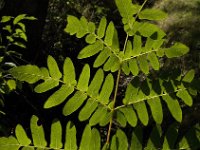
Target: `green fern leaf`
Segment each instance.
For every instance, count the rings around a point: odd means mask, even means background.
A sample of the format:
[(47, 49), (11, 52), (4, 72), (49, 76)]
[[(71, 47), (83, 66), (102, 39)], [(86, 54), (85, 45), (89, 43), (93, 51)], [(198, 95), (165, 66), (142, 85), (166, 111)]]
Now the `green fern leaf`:
[(114, 28), (114, 35), (113, 35), (111, 48), (112, 52), (117, 54), (117, 52), (118, 54), (120, 49), (119, 42), (118, 33), (115, 27)]
[(78, 56), (78, 59), (82, 59), (85, 58), (90, 57), (96, 54), (103, 49), (103, 43), (100, 41), (95, 42), (94, 44), (86, 46), (86, 47), (81, 50)]
[(65, 142), (64, 150), (77, 150), (77, 146), (76, 135), (76, 128), (74, 124), (70, 121), (67, 123), (66, 129)]
[(189, 52), (189, 48), (185, 45), (181, 43), (175, 43), (172, 47), (168, 48), (165, 49), (165, 53), (168, 58), (178, 57), (182, 56), (187, 53)]
[(182, 120), (182, 111), (179, 104), (177, 100), (172, 97), (168, 95), (166, 95), (162, 96), (162, 97), (166, 103), (173, 117), (179, 122), (183, 121)]
[(63, 74), (64, 72), (63, 78), (63, 82), (71, 85), (76, 85), (76, 80), (75, 80), (76, 78), (75, 71), (73, 63), (70, 58), (66, 58), (64, 62), (63, 69)]
[(102, 84), (104, 77), (104, 73), (102, 69), (99, 69), (96, 73), (94, 77), (89, 86), (88, 91), (87, 93), (92, 97), (96, 97), (98, 94)]
[(85, 40), (88, 44), (92, 44), (96, 42), (96, 38), (94, 34), (88, 34), (85, 39)]
[(62, 75), (58, 67), (57, 63), (53, 57), (49, 55), (47, 59), (47, 64), (49, 71), (49, 73), (52, 78), (59, 79), (63, 76)]
[(47, 145), (47, 142), (46, 141), (43, 127), (41, 126), (42, 125), (38, 126), (38, 117), (34, 116), (32, 116), (30, 125), (31, 129), (31, 133), (33, 141), (34, 146), (39, 147), (44, 147), (44, 149)]
[(127, 150), (128, 148), (128, 140), (126, 135), (122, 130), (118, 129), (116, 133), (117, 138), (118, 140), (116, 141), (120, 142), (118, 144), (118, 150)]
[(111, 70), (113, 72), (117, 71), (119, 69), (120, 65), (119, 59), (113, 54), (111, 54), (111, 55), (104, 65), (103, 67), (104, 71), (108, 71)]
[(58, 86), (59, 85), (59, 81), (53, 80), (51, 78), (46, 80), (44, 80), (46, 81), (38, 85), (34, 88), (34, 91), (37, 93), (42, 93), (54, 88)]
[(89, 125), (87, 125), (84, 130), (82, 136), (79, 150), (89, 150), (90, 148), (91, 135), (92, 137), (91, 133), (92, 135), (91, 130), (91, 129)]
[[(112, 136), (111, 144), (110, 149), (111, 150), (117, 150), (118, 149), (117, 146), (118, 142), (117, 144), (117, 138), (115, 134), (114, 136)], [(105, 149), (108, 150), (108, 149), (109, 148)]]
[(95, 23), (91, 22), (88, 22), (88, 29), (89, 33), (93, 34), (94, 35), (96, 28)]
[(143, 133), (141, 132), (143, 131), (141, 127), (137, 126), (132, 133), (131, 144), (130, 149), (133, 150), (142, 150), (143, 149), (142, 146)]
[(51, 126), (51, 134), (50, 143), (50, 147), (56, 149), (61, 149), (63, 147), (62, 140), (62, 127), (60, 121), (56, 120), (54, 120)]
[(90, 149), (93, 150), (100, 150), (101, 148), (101, 139), (99, 131), (97, 129), (93, 128), (91, 134)]
[(150, 73), (149, 72), (149, 65), (146, 58), (146, 55), (142, 55), (138, 57), (137, 60), (138, 60), (141, 71), (145, 73), (146, 74)]
[(14, 25), (21, 21), (21, 20), (25, 19), (26, 14), (21, 14), (16, 17), (15, 18), (13, 21), (13, 23)]
[(132, 59), (130, 60), (129, 61), (129, 68), (131, 72), (134, 76), (138, 75), (139, 71), (138, 64), (137, 65), (137, 60), (136, 59)]
[(154, 20), (161, 20), (166, 18), (167, 16), (168, 15), (164, 12), (158, 9), (146, 9), (142, 10), (139, 14), (139, 18), (141, 19)]
[(65, 32), (70, 33), (70, 35), (72, 35), (76, 34), (78, 30), (81, 25), (79, 19), (76, 17), (70, 15), (67, 17), (67, 21), (68, 23), (65, 29), (64, 28)]
[(18, 124), (16, 127), (15, 132), (16, 137), (18, 141), (21, 145), (28, 146), (31, 142), (31, 141), (28, 137), (24, 129), (21, 125)]
[(108, 58), (111, 54), (110, 50), (108, 49), (110, 48), (105, 47), (100, 53), (97, 57), (93, 65), (94, 68), (101, 67), (99, 66), (103, 65)]
[(53, 94), (48, 98), (44, 105), (44, 108), (50, 108), (58, 105), (62, 103), (74, 90), (74, 88), (70, 86), (66, 85), (62, 85), (60, 89), (59, 89)]
[(141, 36), (135, 35), (133, 41), (133, 53), (132, 51), (133, 55), (134, 56), (135, 56), (141, 53), (142, 51), (142, 41)]
[(191, 83), (194, 78), (195, 74), (195, 70), (193, 69), (191, 69), (191, 70), (187, 72), (185, 76), (183, 77), (182, 81), (189, 83)]
[(81, 110), (78, 117), (79, 117), (79, 120), (82, 121), (87, 120), (95, 110), (97, 108), (98, 104), (98, 103), (94, 101), (96, 100), (94, 100), (90, 98), (91, 99), (88, 99), (86, 104), (85, 105)]
[(156, 41), (151, 38), (147, 38), (145, 45), (142, 50), (142, 52), (145, 52), (143, 53), (148, 52), (152, 51), (153, 46), (155, 42)]
[(69, 99), (63, 108), (63, 114), (66, 116), (71, 114), (79, 108), (83, 103), (86, 99), (87, 97), (88, 96), (80, 91), (77, 91), (72, 98)]
[(81, 91), (87, 91), (88, 89), (88, 85), (90, 77), (90, 68), (88, 64), (86, 64), (83, 68), (83, 69), (80, 75), (78, 82), (77, 89)]
[(106, 30), (105, 40), (104, 38), (105, 43), (109, 46), (112, 46), (113, 39), (114, 35), (115, 29), (113, 22), (110, 22)]
[(77, 38), (81, 38), (86, 35), (89, 31), (88, 30), (88, 24), (87, 20), (83, 15), (80, 19), (80, 25), (78, 31), (76, 35)]
[(133, 85), (135, 84), (129, 83), (126, 90), (125, 95), (125, 99), (124, 97), (123, 102), (125, 104), (129, 104), (127, 103), (131, 102), (135, 101), (137, 93), (138, 93), (138, 88)]
[(105, 115), (103, 117), (99, 123), (99, 125), (104, 127), (105, 126), (109, 123), (112, 116), (112, 112), (108, 112), (108, 110)]
[(130, 70), (128, 64), (128, 62), (124, 62), (122, 65), (122, 71), (127, 75), (131, 74), (130, 73)]
[(187, 90), (179, 90), (176, 95), (177, 95), (177, 97), (181, 98), (184, 102), (186, 105), (191, 106), (192, 106), (193, 102), (192, 98), (188, 92)]
[(16, 139), (12, 136), (8, 136), (10, 137), (1, 137), (0, 140), (0, 149), (3, 150), (17, 150), (22, 146), (18, 143), (17, 139)]
[(137, 124), (137, 117), (135, 112), (132, 107), (129, 106), (129, 107), (120, 108), (119, 110), (123, 113), (128, 123), (133, 127), (135, 127)]
[(9, 73), (14, 77), (20, 81), (25, 81), (31, 84), (36, 82), (43, 78), (41, 75), (41, 71), (40, 70), (37, 66), (33, 65), (25, 65), (27, 66), (23, 66), (15, 67), (9, 70)]
[(142, 101), (142, 102), (137, 103), (133, 105), (138, 115), (138, 117), (142, 123), (143, 125), (147, 126), (149, 119), (148, 113), (147, 110), (145, 103), (145, 102)]
[(159, 60), (158, 59), (155, 53), (156, 52), (152, 52), (148, 54), (148, 59), (151, 65), (154, 70), (159, 70), (160, 66)]
[(128, 58), (131, 57), (133, 52), (132, 51), (132, 45), (131, 41), (128, 40), (127, 43), (126, 49), (124, 54), (124, 58)]
[(157, 39), (157, 40), (161, 39), (166, 35), (164, 31), (162, 30), (157, 26), (153, 24), (145, 22), (146, 23), (141, 23), (139, 30), (140, 34), (145, 37), (153, 37)]
[(103, 117), (106, 113), (107, 111), (105, 107), (99, 106), (92, 116), (91, 117), (89, 121), (89, 125), (92, 126), (93, 126), (99, 123)]
[(108, 74), (105, 79), (105, 81), (103, 85), (98, 99), (101, 103), (106, 104), (108, 104), (110, 96), (113, 90), (114, 86), (114, 79), (112, 75), (113, 74)]
[(131, 15), (132, 17), (134, 13), (137, 13), (133, 11), (135, 10), (132, 10), (132, 7), (133, 5), (131, 0), (115, 0), (116, 4), (118, 8), (118, 10), (120, 13), (120, 14), (123, 18), (127, 18), (127, 19), (131, 17)]
[(116, 120), (118, 124), (122, 127), (126, 127), (127, 121), (124, 115), (124, 114), (119, 111), (117, 111), (116, 114)]
[(107, 23), (107, 21), (105, 17), (101, 18), (98, 29), (97, 30), (97, 34), (99, 38), (103, 38), (105, 34), (106, 27)]
[(152, 114), (152, 115), (154, 119), (157, 124), (161, 124), (163, 120), (163, 114), (162, 105), (159, 97), (157, 97), (147, 100), (148, 105), (149, 104)]

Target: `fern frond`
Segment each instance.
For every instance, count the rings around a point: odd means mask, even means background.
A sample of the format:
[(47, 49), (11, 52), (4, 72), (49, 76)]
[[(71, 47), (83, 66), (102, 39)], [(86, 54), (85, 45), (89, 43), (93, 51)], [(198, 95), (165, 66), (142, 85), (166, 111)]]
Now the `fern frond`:
[(30, 123), (31, 131), (31, 138), (28, 137), (27, 134), (24, 129), (20, 124), (17, 125), (15, 129), (15, 136), (9, 136), (8, 138), (4, 137), (0, 137), (0, 149), (3, 150), (9, 150), (30, 149), (43, 149), (72, 150), (77, 150), (78, 148), (84, 150), (85, 148), (87, 149), (96, 150), (100, 150), (101, 146), (101, 139), (99, 131), (95, 128), (92, 128), (88, 125), (86, 126), (82, 135), (81, 141), (79, 145), (77, 142), (76, 132), (76, 128), (74, 124), (70, 121), (68, 122), (66, 128), (65, 137), (64, 139), (62, 135), (63, 133), (62, 126), (59, 120), (55, 119), (53, 121), (51, 127), (50, 137), (50, 141), (47, 141), (45, 137), (45, 132), (43, 128), (43, 125), (38, 125), (38, 120), (39, 120), (37, 116), (32, 116)]
[[(129, 123), (131, 125), (134, 127), (137, 123), (137, 119), (134, 118), (136, 112), (138, 116), (138, 117), (143, 124), (146, 125), (148, 124), (149, 112), (148, 114), (146, 103), (149, 105), (153, 118), (157, 124), (161, 124), (163, 120), (163, 112), (161, 100), (165, 101), (169, 110), (172, 115), (178, 122), (182, 122), (182, 110), (178, 100), (182, 100), (187, 106), (192, 106), (193, 100), (188, 86), (183, 80), (184, 78), (187, 82), (186, 77), (191, 83), (194, 77), (194, 72), (195, 71), (191, 70), (183, 77), (178, 79), (171, 79), (167, 81), (162, 80), (160, 79), (159, 81), (147, 79), (142, 82), (138, 78), (134, 78), (132, 82), (128, 84), (123, 101), (124, 105), (119, 106), (115, 108), (115, 110), (120, 111), (122, 111), (126, 119)], [(130, 111), (131, 108), (132, 110), (131, 114), (133, 114), (134, 122), (136, 122), (136, 124), (131, 123), (128, 115), (124, 111)]]
[[(74, 66), (70, 58), (66, 58), (64, 62), (63, 69), (63, 75), (60, 71), (58, 67), (56, 62), (53, 57), (49, 56), (47, 62), (49, 68), (39, 68), (36, 66), (31, 65), (23, 66), (16, 67), (11, 69), (10, 72), (15, 78), (21, 81), (25, 81), (29, 83), (36, 83), (36, 86), (34, 90), (38, 93), (42, 93), (50, 90), (60, 86), (58, 90), (57, 90), (48, 98), (44, 104), (44, 108), (51, 108), (61, 104), (70, 96), (63, 108), (63, 114), (66, 116), (71, 114), (77, 110), (83, 105), (85, 101), (87, 101), (80, 111), (79, 118), (82, 122), (90, 117), (90, 124), (94, 125), (101, 122), (102, 119), (103, 124), (108, 123), (107, 118), (103, 118), (99, 117), (105, 115), (111, 111), (110, 107), (108, 105), (110, 101), (110, 97), (112, 93), (114, 86), (114, 79), (112, 74), (108, 74), (104, 79), (104, 73), (102, 69), (99, 69), (94, 76), (90, 84), (89, 85), (90, 75), (90, 68), (88, 64), (85, 65), (79, 77), (78, 82), (76, 80), (76, 76)], [(38, 84), (37, 83), (39, 80), (43, 80), (43, 82)], [(90, 111), (87, 110), (90, 108)]]

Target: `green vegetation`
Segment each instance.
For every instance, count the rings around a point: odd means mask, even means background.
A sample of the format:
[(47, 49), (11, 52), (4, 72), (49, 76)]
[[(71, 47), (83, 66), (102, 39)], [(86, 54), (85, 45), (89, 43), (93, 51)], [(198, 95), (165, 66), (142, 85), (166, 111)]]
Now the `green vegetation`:
[[(47, 67), (30, 64), (22, 65), (16, 65), (6, 71), (7, 74), (12, 77), (13, 82), (19, 82), (22, 84), (29, 84), (35, 93), (43, 95), (50, 92), (50, 95), (44, 103), (43, 107), (46, 111), (57, 108), (62, 109), (62, 115), (67, 118), (73, 115), (79, 120), (76, 122), (72, 123), (71, 119), (64, 125), (58, 119), (54, 119), (51, 124), (51, 129), (48, 133), (40, 123), (37, 116), (33, 115), (30, 121), (30, 131), (27, 131), (22, 125), (18, 124), (15, 129), (15, 135), (0, 138), (0, 149), (4, 150), (33, 149), (42, 149), (89, 150), (108, 149), (115, 150), (164, 149), (198, 149), (200, 146), (199, 137), (199, 124), (196, 122), (187, 127), (187, 130), (182, 130), (184, 120), (183, 116), (185, 111), (193, 106), (199, 93), (199, 79), (195, 72), (195, 68), (189, 70), (185, 70), (178, 68), (169, 70), (164, 67), (166, 62), (183, 56), (189, 52), (189, 48), (184, 44), (180, 42), (174, 42), (168, 46), (166, 33), (152, 22), (162, 20), (168, 17), (167, 13), (155, 8), (145, 8), (146, 1), (141, 5), (137, 4), (133, 4), (131, 0), (115, 0), (116, 5), (121, 18), (121, 27), (116, 27), (113, 21), (109, 21), (106, 17), (102, 17), (98, 23), (88, 20), (85, 16), (79, 17), (68, 15), (67, 20), (67, 24), (64, 30), (69, 35), (79, 39), (83, 38), (86, 43), (77, 56), (78, 59), (91, 59), (89, 63), (85, 63), (81, 69), (76, 66), (72, 58), (66, 57), (62, 66), (55, 60), (53, 56), (49, 55), (47, 59)], [(84, 129), (80, 130), (77, 125), (85, 123)], [(122, 28), (126, 36), (120, 36)], [(21, 38), (26, 41), (25, 34), (20, 35)], [(16, 23), (17, 16), (12, 23)]]

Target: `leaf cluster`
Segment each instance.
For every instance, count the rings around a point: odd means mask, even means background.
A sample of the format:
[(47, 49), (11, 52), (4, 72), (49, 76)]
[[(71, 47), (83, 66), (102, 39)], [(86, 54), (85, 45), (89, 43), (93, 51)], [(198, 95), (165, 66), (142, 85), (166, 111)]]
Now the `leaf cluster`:
[[(176, 132), (172, 126), (166, 134), (162, 133), (160, 125), (163, 121), (163, 107), (166, 106), (174, 119), (178, 122), (182, 122), (182, 109), (181, 104), (192, 106), (193, 102), (193, 97), (197, 95), (198, 89), (190, 83), (195, 81), (195, 72), (193, 69), (184, 74), (173, 74), (170, 76), (151, 78), (150, 72), (154, 70), (158, 72), (162, 67), (160, 59), (164, 57), (168, 59), (182, 56), (188, 52), (189, 48), (185, 45), (181, 43), (177, 43), (167, 48), (163, 46), (165, 39), (165, 33), (158, 27), (154, 24), (149, 22), (149, 20), (159, 20), (166, 17), (165, 13), (156, 9), (143, 9), (144, 3), (142, 6), (133, 4), (131, 0), (115, 0), (119, 12), (122, 18), (122, 22), (124, 27), (124, 31), (127, 35), (125, 40), (124, 45), (120, 45), (117, 29), (112, 21), (108, 22), (104, 16), (98, 25), (89, 21), (84, 17), (78, 18), (70, 15), (66, 18), (68, 23), (65, 29), (66, 32), (79, 38), (85, 38), (87, 45), (79, 52), (78, 59), (88, 58), (92, 56), (96, 56), (93, 67), (98, 68), (94, 76), (91, 77), (90, 68), (90, 64), (85, 64), (79, 76), (77, 77), (74, 65), (71, 59), (67, 57), (65, 60), (61, 71), (56, 61), (52, 56), (48, 56), (47, 61), (47, 67), (39, 67), (31, 64), (10, 68), (9, 73), (19, 81), (34, 84), (34, 91), (37, 93), (43, 93), (54, 89), (54, 91), (45, 102), (43, 107), (46, 109), (52, 108), (64, 103), (62, 110), (64, 116), (70, 115), (76, 111), (79, 111), (78, 117), (80, 121), (86, 121), (88, 122), (82, 135), (81, 143), (77, 147), (76, 138), (76, 127), (69, 121), (67, 125), (65, 144), (61, 143), (61, 126), (59, 121), (52, 124), (51, 139), (49, 148), (59, 148), (72, 149), (109, 149), (113, 150), (118, 149), (141, 149), (145, 147), (155, 149), (161, 148), (166, 149), (176, 147), (176, 135), (172, 141), (168, 136)], [(23, 133), (21, 125), (16, 128), (16, 138), (11, 137), (11, 139), (1, 138), (0, 142), (3, 141), (4, 145), (13, 146), (9, 144), (14, 142), (17, 150), (22, 146), (27, 146), (32, 142)], [(47, 146), (42, 129), (36, 125), (36, 121), (31, 121), (31, 128), (33, 139), (33, 145), (43, 149)], [(133, 80), (127, 84), (124, 97), (122, 99), (118, 97), (119, 80), (122, 73), (126, 75), (133, 75)], [(142, 141), (142, 131), (138, 126), (142, 124), (147, 127), (151, 116), (156, 124), (146, 144)], [(108, 126), (106, 143), (100, 146), (101, 137), (99, 131), (93, 127), (97, 125), (102, 126)], [(128, 127), (127, 122), (134, 130), (130, 141), (122, 128)], [(185, 139), (180, 145), (180, 147), (189, 147)], [(117, 128), (115, 133), (110, 132), (114, 126)], [(118, 72), (116, 80), (112, 72)], [(145, 79), (140, 79), (141, 73)], [(37, 129), (38, 134), (34, 137)], [(21, 139), (20, 134), (25, 136)], [(37, 120), (35, 116), (32, 119)], [(58, 130), (58, 134), (54, 133)]]

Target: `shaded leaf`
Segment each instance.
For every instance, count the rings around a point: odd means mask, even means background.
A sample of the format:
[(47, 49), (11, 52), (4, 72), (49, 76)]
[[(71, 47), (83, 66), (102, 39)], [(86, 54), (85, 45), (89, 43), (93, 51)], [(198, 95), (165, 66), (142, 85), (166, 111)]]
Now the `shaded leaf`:
[(192, 106), (193, 102), (192, 98), (188, 92), (187, 90), (179, 90), (176, 95), (177, 95), (177, 97), (181, 98), (184, 102), (186, 105), (191, 106)]
[(191, 69), (191, 70), (187, 72), (185, 76), (183, 77), (182, 81), (186, 82), (191, 83), (194, 78), (195, 74), (195, 70), (193, 69)]
[(142, 145), (143, 143), (142, 138), (143, 140), (143, 135), (142, 131), (143, 131), (141, 127), (137, 126), (132, 133), (131, 144), (130, 149), (133, 150), (142, 150)]
[(148, 105), (149, 104), (152, 114), (152, 115), (154, 119), (157, 124), (161, 124), (163, 120), (163, 114), (162, 105), (159, 97), (154, 97), (154, 98), (147, 100)]
[(142, 101), (133, 105), (138, 115), (138, 117), (142, 123), (143, 125), (147, 126), (148, 124), (149, 118), (147, 110), (145, 103), (145, 102)]
[(175, 119), (179, 122), (183, 121), (182, 120), (182, 111), (179, 104), (177, 100), (168, 95), (166, 95), (162, 96), (162, 97), (167, 104), (168, 108), (169, 108), (170, 112)]

